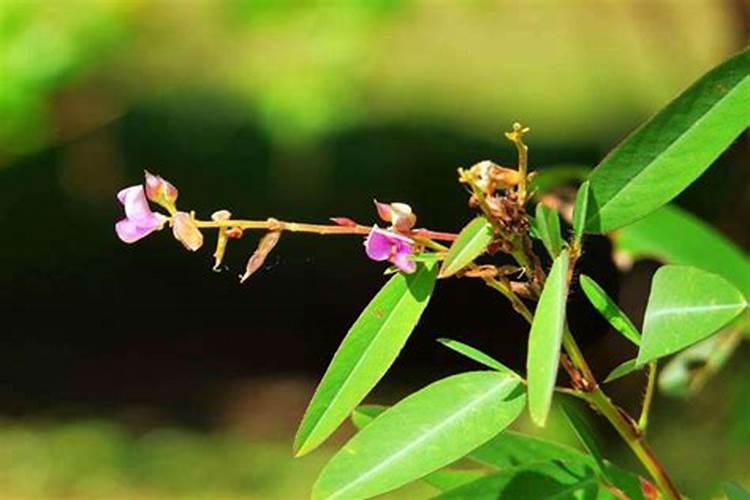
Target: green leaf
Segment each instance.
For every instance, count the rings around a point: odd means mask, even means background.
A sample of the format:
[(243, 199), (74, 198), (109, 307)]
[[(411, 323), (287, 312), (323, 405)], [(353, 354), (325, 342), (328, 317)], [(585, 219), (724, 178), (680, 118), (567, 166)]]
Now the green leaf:
[(610, 324), (614, 328), (629, 340), (636, 345), (640, 345), (641, 334), (626, 315), (600, 286), (592, 279), (585, 275), (580, 275), (579, 282), (584, 293), (594, 307)]
[(519, 378), (521, 377), (509, 368), (493, 358), (477, 349), (459, 341), (446, 338), (439, 338), (437, 341), (449, 348), (480, 364), (503, 373)]
[(455, 499), (489, 500), (506, 499), (532, 499), (537, 500), (571, 498), (577, 499), (592, 498), (599, 489), (599, 482), (593, 470), (583, 465), (554, 462), (547, 462), (528, 465), (506, 469), (447, 492), (437, 497), (442, 500)]
[(718, 157), (750, 124), (750, 50), (747, 49), (705, 75), (644, 125), (627, 138), (603, 160), (590, 176), (589, 209), (585, 227), (588, 232), (607, 232), (631, 223), (655, 210), (671, 200), (705, 171)]
[(542, 292), (535, 312), (530, 334), (527, 362), (528, 396), (530, 413), (533, 421), (541, 427), (545, 424), (549, 410), (556, 380), (562, 336), (565, 320), (565, 309), (568, 291), (568, 275), (569, 260), (567, 251), (563, 251), (555, 260)]
[(609, 374), (604, 381), (604, 383), (608, 383), (621, 378), (629, 374), (642, 369), (645, 367), (637, 364), (637, 359), (631, 359), (624, 362), (619, 365), (614, 369)]
[(723, 490), (727, 497), (727, 500), (750, 500), (750, 492), (746, 491), (743, 487), (736, 483), (732, 482), (727, 482), (723, 484)]
[(463, 228), (456, 239), (451, 246), (440, 269), (439, 278), (449, 277), (462, 269), (483, 253), (484, 253), (493, 239), (493, 232), (492, 225), (483, 217), (479, 216), (474, 219)]
[(351, 439), (327, 464), (313, 487), (313, 499), (367, 498), (390, 491), (454, 462), (493, 437), (516, 419), (524, 408), (523, 385), (518, 379), (496, 372), (470, 372), (449, 377), (434, 383), (406, 398), (384, 412)]
[(723, 331), (700, 342), (680, 352), (673, 358), (668, 361), (659, 374), (658, 385), (661, 392), (674, 397), (687, 397), (698, 392), (712, 375), (719, 371), (740, 344), (742, 331), (740, 327), (731, 326)]
[(658, 358), (674, 353), (699, 341), (715, 333), (745, 310), (747, 303), (741, 292), (720, 276), (693, 267), (685, 266), (668, 265), (662, 267), (655, 273), (645, 314), (643, 335), (637, 361), (639, 366)]
[(550, 461), (558, 461), (580, 463), (593, 467), (595, 463), (590, 457), (573, 448), (525, 434), (507, 430), (472, 452), (469, 457), (483, 464), (499, 469), (535, 463)]
[(368, 305), (350, 329), (333, 358), (309, 405), (295, 437), (294, 447), (297, 457), (310, 452), (330, 436), (379, 381), (394, 361), (417, 323), (429, 300), (436, 280), (436, 264), (420, 265), (416, 273), (409, 275), (399, 274), (392, 277)]
[(570, 426), (583, 446), (594, 459), (597, 465), (597, 469), (601, 474), (605, 471), (603, 455), (591, 428), (589, 421), (581, 412), (580, 408), (572, 401), (564, 399), (561, 405), (564, 414)]
[(696, 217), (674, 205), (668, 205), (615, 233), (613, 238), (617, 251), (625, 254), (633, 260), (651, 258), (667, 263), (696, 266), (721, 276), (739, 288), (746, 296), (750, 296), (750, 257), (716, 230)]
[[(444, 468), (433, 472), (422, 478), (426, 482), (441, 491), (447, 491), (485, 476), (487, 471), (470, 469), (454, 469)], [(374, 419), (389, 408), (381, 405), (361, 405), (355, 409), (351, 416), (352, 422), (357, 429), (361, 430), (371, 423)]]
[(533, 222), (535, 234), (541, 239), (548, 253), (553, 259), (557, 257), (563, 248), (563, 242), (560, 231), (560, 222), (558, 213), (554, 210), (540, 203), (536, 204), (536, 215)]
[(590, 185), (589, 180), (581, 184), (577, 192), (574, 209), (573, 219), (574, 239), (577, 245), (580, 245), (584, 232), (586, 215), (588, 210)]

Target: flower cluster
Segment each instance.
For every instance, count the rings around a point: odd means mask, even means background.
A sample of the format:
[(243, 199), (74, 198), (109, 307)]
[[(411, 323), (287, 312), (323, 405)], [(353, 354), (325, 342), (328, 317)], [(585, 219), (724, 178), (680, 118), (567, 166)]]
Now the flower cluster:
[[(196, 251), (203, 245), (203, 236), (198, 227), (192, 214), (177, 210), (176, 203), (179, 192), (171, 183), (161, 177), (145, 171), (145, 185), (136, 185), (125, 188), (119, 192), (117, 196), (125, 211), (125, 218), (117, 222), (115, 226), (116, 235), (125, 243), (133, 243), (164, 227), (165, 223), (169, 222), (173, 230), (173, 236), (189, 250)], [(169, 213), (169, 217), (151, 210), (149, 201), (158, 204)]]
[[(212, 228), (218, 230), (214, 270), (220, 269), (225, 250), (229, 239), (241, 239), (245, 228), (264, 229), (268, 231), (247, 263), (245, 272), (240, 278), (243, 282), (262, 266), (267, 256), (276, 245), (283, 230), (310, 232), (321, 234), (355, 234), (366, 235), (365, 248), (367, 256), (376, 261), (388, 261), (403, 273), (413, 273), (417, 266), (413, 258), (418, 246), (411, 236), (412, 230), (416, 222), (416, 216), (409, 205), (402, 203), (381, 203), (375, 199), (375, 207), (380, 218), (391, 225), (386, 228), (361, 226), (347, 218), (335, 218), (336, 227), (296, 223), (283, 223), (274, 219), (263, 221), (232, 221), (230, 212), (222, 209), (212, 214), (211, 221), (197, 221), (193, 213), (178, 210), (177, 201), (179, 193), (176, 187), (160, 176), (145, 172), (145, 184), (127, 187), (119, 192), (117, 196), (125, 211), (125, 217), (115, 224), (116, 235), (125, 243), (133, 243), (169, 225), (175, 238), (191, 251), (195, 251), (203, 246), (204, 240), (201, 228)], [(166, 214), (153, 211), (148, 202), (154, 203), (165, 210)]]

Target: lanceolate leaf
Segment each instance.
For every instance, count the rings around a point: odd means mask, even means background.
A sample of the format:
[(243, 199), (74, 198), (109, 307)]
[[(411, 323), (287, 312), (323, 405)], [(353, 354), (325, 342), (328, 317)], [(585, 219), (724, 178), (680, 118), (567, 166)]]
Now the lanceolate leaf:
[(495, 359), (475, 348), (455, 340), (444, 338), (439, 338), (438, 342), (455, 351), (487, 367), (512, 376), (520, 378), (520, 376), (510, 369)]
[(741, 292), (720, 276), (693, 267), (668, 265), (660, 268), (655, 274), (645, 315), (643, 335), (637, 361), (639, 366), (658, 358), (674, 353), (699, 341), (713, 334), (745, 310), (747, 303)]
[(640, 333), (627, 316), (596, 282), (592, 279), (585, 275), (581, 275), (579, 281), (582, 289), (591, 303), (604, 318), (619, 332), (634, 344), (639, 345), (641, 336)]
[(530, 334), (527, 362), (528, 396), (530, 413), (533, 421), (541, 427), (545, 424), (549, 410), (556, 380), (562, 336), (565, 320), (565, 309), (568, 291), (568, 273), (569, 259), (567, 251), (563, 251), (555, 260), (544, 287), (535, 312)]
[[(469, 454), (467, 458), (496, 470), (503, 470), (551, 462), (575, 464), (593, 469), (598, 465), (593, 458), (573, 448), (525, 434), (506, 430)], [(603, 464), (607, 480), (625, 493), (630, 500), (643, 500), (640, 482), (637, 475), (620, 468), (605, 460)], [(441, 469), (425, 477), (426, 481), (444, 491), (439, 485), (452, 481), (457, 483), (470, 477), (475, 471), (462, 471)], [(374, 405), (365, 405), (357, 408), (352, 417), (357, 427), (364, 426), (387, 408)], [(433, 477), (443, 473), (450, 474), (451, 477), (442, 478), (432, 481)], [(610, 498), (607, 494), (603, 498)]]
[(607, 232), (629, 224), (648, 214), (671, 200), (706, 170), (725, 148), (750, 125), (750, 49), (747, 49), (705, 75), (643, 126), (626, 139), (603, 160), (590, 177), (589, 209), (585, 228), (590, 232)]
[(457, 460), (496, 435), (516, 419), (524, 408), (523, 385), (518, 379), (496, 372), (465, 372), (436, 382), (406, 398), (380, 415), (357, 434), (337, 453), (325, 467), (313, 488), (313, 499), (336, 499), (367, 498), (385, 493), (424, 476)]
[(447, 254), (440, 270), (439, 276), (442, 278), (449, 277), (462, 269), (485, 251), (493, 238), (493, 232), (491, 224), (483, 217), (479, 216), (474, 219), (462, 229), (457, 238), (451, 246)]
[(539, 202), (536, 207), (536, 215), (534, 221), (535, 234), (541, 239), (549, 255), (553, 258), (557, 257), (561, 251), (563, 246), (563, 242), (560, 231), (560, 222), (558, 213), (554, 210)]
[(420, 265), (417, 272), (411, 275), (398, 274), (391, 278), (365, 309), (351, 328), (335, 355), (316, 391), (295, 437), (294, 449), (298, 456), (309, 452), (330, 436), (364, 398), (382, 377), (394, 361), (417, 323), (430, 298), (436, 278), (437, 264)]
[(691, 214), (674, 205), (668, 205), (613, 234), (613, 238), (617, 251), (622, 252), (634, 260), (644, 258), (652, 258), (668, 263), (695, 266), (721, 276), (739, 288), (746, 296), (750, 296), (750, 257), (716, 230)]
[(578, 245), (580, 244), (585, 228), (586, 215), (588, 211), (590, 182), (586, 181), (580, 185), (576, 196), (573, 219), (574, 239)]
[(584, 465), (555, 462), (545, 462), (506, 469), (447, 492), (437, 497), (442, 500), (453, 499), (491, 500), (504, 499), (531, 499), (538, 500), (595, 498), (600, 487), (595, 472)]

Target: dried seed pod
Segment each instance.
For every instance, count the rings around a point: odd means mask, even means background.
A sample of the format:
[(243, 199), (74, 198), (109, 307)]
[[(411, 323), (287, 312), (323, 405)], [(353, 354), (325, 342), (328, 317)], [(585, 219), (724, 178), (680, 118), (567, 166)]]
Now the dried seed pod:
[(281, 235), (281, 231), (271, 231), (262, 237), (256, 249), (247, 262), (245, 273), (240, 277), (240, 282), (243, 283), (263, 265), (268, 255), (278, 243)]

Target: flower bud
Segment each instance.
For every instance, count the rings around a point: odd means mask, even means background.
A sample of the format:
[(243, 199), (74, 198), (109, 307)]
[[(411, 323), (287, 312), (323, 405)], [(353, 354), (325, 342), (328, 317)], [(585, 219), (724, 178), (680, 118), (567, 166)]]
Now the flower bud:
[(191, 215), (185, 212), (176, 212), (172, 220), (173, 233), (174, 237), (184, 245), (187, 250), (196, 251), (203, 245), (203, 235), (195, 223)]
[(408, 204), (396, 202), (388, 204), (379, 202), (374, 200), (376, 208), (381, 219), (392, 224), (390, 226), (398, 232), (405, 233), (409, 232), (415, 226), (417, 218)]
[(144, 171), (145, 175), (145, 192), (149, 200), (160, 205), (166, 209), (173, 215), (176, 211), (176, 201), (178, 197), (178, 190), (169, 182), (158, 175), (154, 175), (147, 171)]

